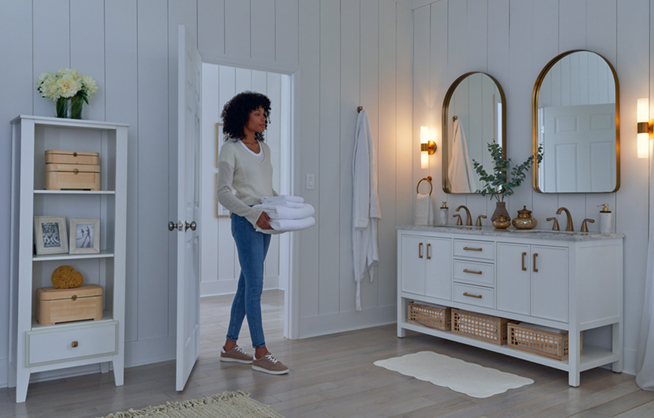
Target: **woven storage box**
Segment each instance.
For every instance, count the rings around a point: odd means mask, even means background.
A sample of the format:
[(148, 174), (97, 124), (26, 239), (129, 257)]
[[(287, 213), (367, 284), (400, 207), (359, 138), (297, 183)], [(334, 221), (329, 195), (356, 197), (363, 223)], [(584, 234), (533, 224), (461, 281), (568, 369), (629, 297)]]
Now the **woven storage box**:
[(425, 305), (412, 302), (408, 303), (409, 322), (423, 325), (428, 327), (445, 331), (450, 330), (451, 326), (451, 309), (447, 308)]
[[(568, 340), (568, 332), (560, 333), (552, 332), (514, 323), (508, 323), (507, 328), (508, 339), (507, 345), (511, 348), (557, 360), (564, 360), (568, 359), (569, 351)], [(583, 350), (583, 344), (580, 344), (580, 355)], [(580, 343), (581, 339), (582, 334), (580, 334)]]
[(508, 319), (490, 316), (456, 309), (452, 309), (452, 326), (451, 330), (453, 334), (458, 334), (493, 344), (499, 345), (503, 345), (507, 343), (507, 327)]

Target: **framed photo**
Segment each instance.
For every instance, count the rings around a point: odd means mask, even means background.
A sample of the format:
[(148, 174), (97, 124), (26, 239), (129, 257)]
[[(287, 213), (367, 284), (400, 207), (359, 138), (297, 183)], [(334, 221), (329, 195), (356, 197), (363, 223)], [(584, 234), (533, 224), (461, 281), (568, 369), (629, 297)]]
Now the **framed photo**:
[(100, 219), (71, 219), (70, 224), (70, 254), (91, 253), (100, 253)]
[(34, 216), (34, 236), (36, 251), (36, 255), (51, 254), (68, 253), (68, 242), (66, 224), (66, 218), (62, 216)]

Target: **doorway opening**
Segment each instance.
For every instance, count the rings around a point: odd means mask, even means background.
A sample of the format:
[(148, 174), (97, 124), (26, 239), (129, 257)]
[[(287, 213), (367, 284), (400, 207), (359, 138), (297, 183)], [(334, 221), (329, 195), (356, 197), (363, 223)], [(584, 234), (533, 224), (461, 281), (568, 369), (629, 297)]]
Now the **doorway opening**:
[[(202, 63), (202, 106), (201, 185), (201, 220), (203, 225), (201, 239), (200, 270), (201, 322), (209, 329), (224, 329), (223, 335), (208, 335), (202, 330), (202, 335), (212, 340), (212, 347), (219, 343), (218, 347), (222, 346), (228, 323), (232, 297), (236, 291), (240, 270), (237, 252), (231, 232), (231, 223), (227, 210), (217, 203), (216, 194), (218, 153), (224, 140), (220, 116), (224, 104), (235, 95), (244, 91), (255, 91), (266, 95), (271, 101), (270, 123), (265, 133), (265, 140), (270, 148), (273, 168), (273, 189), (280, 194), (292, 194), (291, 180), (292, 176), (291, 117), (292, 84), (290, 75), (208, 63)], [(278, 316), (283, 322), (283, 335), (288, 335), (288, 321), (284, 320), (289, 314), (286, 295), (289, 291), (291, 248), (290, 234), (272, 235), (264, 270), (264, 296), (261, 303), (265, 321), (267, 316)], [(241, 333), (242, 347), (248, 348), (249, 334), (246, 320)], [(221, 326), (216, 327), (218, 321)]]

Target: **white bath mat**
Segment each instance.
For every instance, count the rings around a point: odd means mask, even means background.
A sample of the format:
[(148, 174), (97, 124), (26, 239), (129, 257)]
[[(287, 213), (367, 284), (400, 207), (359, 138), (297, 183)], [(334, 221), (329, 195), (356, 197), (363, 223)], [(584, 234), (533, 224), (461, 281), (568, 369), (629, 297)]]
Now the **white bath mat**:
[(439, 386), (447, 387), (454, 391), (462, 393), (474, 398), (485, 398), (533, 383), (533, 380), (460, 360), (432, 352), (424, 351), (416, 353), (374, 362), (375, 365), (424, 381), (427, 381)]

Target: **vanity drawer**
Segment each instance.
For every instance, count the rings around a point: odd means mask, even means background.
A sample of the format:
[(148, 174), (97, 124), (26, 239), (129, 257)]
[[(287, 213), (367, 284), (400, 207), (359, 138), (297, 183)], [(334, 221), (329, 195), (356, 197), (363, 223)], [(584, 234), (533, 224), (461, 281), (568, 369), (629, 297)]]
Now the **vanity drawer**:
[(454, 295), (453, 299), (454, 301), (471, 305), (494, 309), (494, 289), (463, 284), (458, 283), (454, 283)]
[(27, 344), (26, 367), (31, 366), (113, 354), (117, 354), (117, 322), (113, 321), (107, 323), (65, 328), (66, 329), (53, 329), (32, 331), (26, 332)]
[(486, 286), (494, 286), (495, 281), (494, 274), (495, 267), (494, 264), (459, 260), (454, 260), (454, 280), (460, 282), (465, 282), (474, 284), (478, 284)]
[(494, 242), (488, 241), (454, 239), (454, 257), (463, 257), (484, 260), (494, 260), (495, 257), (494, 252)]

